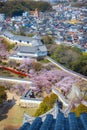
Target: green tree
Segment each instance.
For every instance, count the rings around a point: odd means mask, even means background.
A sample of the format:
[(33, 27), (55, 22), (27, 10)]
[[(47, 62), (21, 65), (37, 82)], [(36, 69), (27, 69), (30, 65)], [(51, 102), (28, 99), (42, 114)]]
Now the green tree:
[(33, 61), (32, 66), (35, 71), (40, 71), (42, 68), (43, 67), (41, 63), (39, 62), (34, 62)]
[(54, 104), (58, 97), (54, 94), (53, 93), (49, 95), (51, 96), (46, 96), (43, 100), (39, 107), (36, 111), (34, 116), (38, 116), (45, 113), (52, 108)]
[(4, 103), (2, 102), (5, 101), (7, 98), (7, 96), (5, 91), (5, 87), (0, 85), (0, 104)]
[(0, 2), (0, 11), (1, 13), (5, 13), (7, 17), (8, 16), (17, 16), (15, 15), (19, 16), (17, 15), (22, 15), (23, 12), (27, 11), (36, 10), (34, 9), (38, 8), (38, 10), (43, 11), (47, 11), (52, 10), (52, 6), (47, 2), (37, 1), (32, 1), (28, 0), (30, 1), (24, 0), (12, 0), (14, 1), (9, 1), (3, 2), (5, 3)]
[(58, 98), (57, 95), (56, 96), (53, 92), (52, 94), (50, 94), (49, 102), (50, 104), (50, 108), (52, 108), (57, 98)]
[(42, 39), (43, 43), (46, 44), (52, 44), (53, 42), (53, 41), (52, 37), (48, 36), (43, 36)]
[(81, 53), (77, 51), (77, 50), (70, 47), (65, 46), (63, 45), (59, 45), (53, 52), (52, 57), (62, 64), (63, 64), (68, 67), (71, 67), (72, 62), (77, 60), (81, 54), (79, 54)]
[(87, 56), (85, 55), (81, 55), (83, 56), (79, 56), (81, 57), (79, 58), (75, 61), (73, 62), (72, 67), (73, 70), (87, 76)]
[(47, 104), (43, 102), (42, 102), (39, 107), (36, 111), (34, 116), (38, 116), (45, 113), (49, 110)]
[(73, 111), (76, 115), (77, 116), (81, 116), (79, 115), (83, 112), (86, 112), (87, 114), (87, 107), (81, 104), (79, 106), (74, 109), (71, 110), (72, 113)]
[(10, 44), (8, 40), (4, 38), (3, 38), (1, 42), (3, 43), (7, 51), (10, 51), (13, 47), (14, 49), (15, 44)]
[(68, 46), (60, 45), (58, 46), (51, 51), (52, 53), (51, 52), (51, 57), (57, 61), (58, 62), (62, 64), (68, 68), (73, 70), (86, 76), (87, 76), (87, 55), (82, 53), (78, 48), (74, 47), (73, 48)]

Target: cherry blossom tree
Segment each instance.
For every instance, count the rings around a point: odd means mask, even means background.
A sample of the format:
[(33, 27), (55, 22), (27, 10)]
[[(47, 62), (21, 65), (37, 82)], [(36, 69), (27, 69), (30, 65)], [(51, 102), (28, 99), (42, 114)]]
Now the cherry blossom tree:
[(36, 70), (33, 68), (33, 64), (37, 66), (34, 66), (36, 69), (38, 66), (40, 64), (36, 64), (40, 62), (38, 62), (33, 59), (24, 59), (21, 63), (19, 67), (19, 69), (20, 69), (24, 68), (27, 72), (28, 73), (32, 76), (28, 78), (31, 80), (32, 80), (32, 81), (34, 85), (34, 91), (37, 92), (41, 92), (46, 91), (47, 93), (51, 92), (52, 88), (52, 86), (57, 86), (55, 87), (61, 88), (59, 89), (65, 93), (67, 93), (71, 88), (73, 83), (78, 82), (77, 79), (74, 78), (74, 76), (72, 76), (69, 74), (59, 69), (55, 69), (53, 66), (52, 69), (48, 69), (48, 67), (44, 68), (46, 67), (42, 67), (42, 69), (38, 69), (37, 71), (37, 69)]
[(34, 84), (37, 89), (37, 91), (41, 91), (39, 90), (43, 91), (41, 90), (47, 90), (45, 91), (50, 92), (53, 85), (57, 87), (58, 87), (65, 92), (69, 91), (72, 86), (72, 84), (76, 82), (75, 78), (72, 76), (62, 71), (62, 70), (55, 69), (53, 70), (48, 70), (50, 71), (44, 70), (42, 71), (37, 74), (33, 73), (32, 72), (32, 76), (31, 80), (32, 80)]
[(12, 88), (12, 90), (16, 92), (17, 95), (21, 95), (24, 94), (25, 91), (26, 93), (27, 89), (30, 89), (26, 87), (28, 85), (21, 83), (23, 84), (14, 84)]
[(0, 45), (0, 58), (6, 58), (7, 56), (7, 52), (5, 47), (1, 42)]
[(74, 84), (77, 80), (72, 76), (69, 76), (65, 77), (54, 85), (59, 88), (66, 93), (71, 89), (73, 83)]
[(22, 68), (25, 72), (29, 73), (30, 68), (31, 70), (32, 64), (35, 60), (33, 59), (25, 58), (27, 59), (24, 58), (20, 64), (19, 68), (18, 66), (17, 69), (21, 70)]

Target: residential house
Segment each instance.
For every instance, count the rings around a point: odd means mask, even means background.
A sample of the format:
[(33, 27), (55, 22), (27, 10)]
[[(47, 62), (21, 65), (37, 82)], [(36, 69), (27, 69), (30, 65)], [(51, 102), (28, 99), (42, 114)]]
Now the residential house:
[(0, 22), (3, 22), (5, 19), (5, 14), (1, 13), (0, 14)]

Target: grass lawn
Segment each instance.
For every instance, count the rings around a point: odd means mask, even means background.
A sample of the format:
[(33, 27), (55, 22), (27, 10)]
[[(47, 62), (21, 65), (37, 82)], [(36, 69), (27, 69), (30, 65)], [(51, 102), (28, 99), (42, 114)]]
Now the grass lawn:
[(49, 63), (49, 60), (48, 60), (44, 58), (45, 59), (43, 59), (38, 62), (45, 63)]
[(11, 77), (12, 77), (16, 75), (8, 71), (0, 69), (0, 76)]
[[(8, 112), (6, 113), (7, 112), (3, 112), (6, 114), (3, 114), (5, 118), (2, 120), (0, 119), (1, 120), (0, 123), (0, 130), (2, 130), (4, 125), (12, 125), (17, 126), (15, 125), (20, 126), (21, 125), (23, 117), (24, 112), (25, 112), (30, 115), (32, 116), (32, 114), (33, 116), (37, 108), (22, 108), (19, 106), (15, 105), (10, 109), (7, 111), (8, 110), (4, 110)], [(0, 118), (1, 118), (1, 117), (0, 116)]]

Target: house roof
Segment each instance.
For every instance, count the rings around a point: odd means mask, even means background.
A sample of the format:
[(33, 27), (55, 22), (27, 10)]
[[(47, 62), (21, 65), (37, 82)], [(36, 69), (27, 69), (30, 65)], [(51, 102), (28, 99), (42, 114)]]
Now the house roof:
[(13, 40), (21, 41), (20, 40), (24, 42), (29, 42), (33, 39), (32, 38), (23, 36), (15, 35), (14, 36), (12, 39)]
[(16, 40), (16, 41), (29, 43), (33, 46), (36, 46), (44, 44), (41, 42), (41, 38), (38, 36), (37, 35), (33, 37), (28, 37), (24, 36), (16, 35), (13, 34), (8, 31), (5, 31), (3, 34), (12, 40)]
[(43, 45), (41, 46), (18, 46), (18, 49), (17, 47), (16, 52), (25, 53), (35, 53), (47, 51), (46, 47)]
[(30, 43), (33, 47), (34, 46), (42, 45), (42, 44), (41, 40), (37, 39), (32, 39)]
[(31, 124), (28, 122), (24, 123), (19, 129), (20, 130), (87, 130), (87, 113), (84, 113), (80, 114), (80, 117), (76, 117), (74, 113), (69, 113), (68, 117), (64, 117), (63, 113), (61, 112), (60, 111), (57, 115), (56, 119), (54, 119), (52, 114), (47, 114), (47, 115), (44, 121), (43, 122), (41, 117), (36, 117), (32, 124)]
[(39, 46), (39, 50), (42, 52), (47, 51), (47, 50), (46, 46), (42, 45), (43, 46)]
[(35, 53), (37, 51), (37, 47), (33, 47), (29, 46), (30, 47), (26, 46), (19, 46), (16, 51), (22, 53)]
[(8, 37), (11, 38), (15, 37), (14, 36), (13, 34), (8, 31), (5, 31), (3, 34)]

